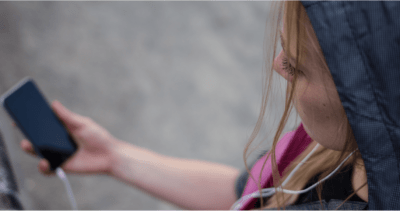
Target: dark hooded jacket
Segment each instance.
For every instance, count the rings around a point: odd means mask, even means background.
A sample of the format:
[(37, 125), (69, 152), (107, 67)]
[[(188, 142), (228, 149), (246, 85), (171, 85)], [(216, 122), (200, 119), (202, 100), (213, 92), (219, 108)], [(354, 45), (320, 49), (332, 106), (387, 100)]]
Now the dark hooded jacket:
[[(349, 121), (366, 169), (368, 186), (368, 203), (362, 201), (357, 196), (353, 196), (341, 209), (366, 209), (381, 210), (400, 209), (400, 2), (388, 1), (381, 2), (363, 1), (302, 1), (317, 37)], [(343, 199), (338, 196), (323, 195), (324, 201), (322, 208), (314, 190), (301, 194), (298, 201), (286, 209), (335, 209)], [(348, 180), (343, 180), (344, 177), (336, 176), (328, 179), (323, 188), (333, 191), (323, 191), (328, 194), (338, 190), (347, 197), (351, 186)], [(237, 180), (236, 189), (239, 199), (248, 176), (246, 171)], [(343, 169), (343, 175), (350, 171)], [(308, 186), (314, 183), (310, 182)]]

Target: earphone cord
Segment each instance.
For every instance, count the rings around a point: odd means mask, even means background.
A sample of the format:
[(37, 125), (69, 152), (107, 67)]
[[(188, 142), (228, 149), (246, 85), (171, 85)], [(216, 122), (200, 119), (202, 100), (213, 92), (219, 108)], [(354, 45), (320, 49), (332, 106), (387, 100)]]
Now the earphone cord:
[[(332, 172), (323, 179), (308, 188), (304, 190), (297, 191), (282, 189), (282, 186), (285, 186), (290, 179), (294, 174), (308, 159), (315, 151), (319, 146), (318, 142), (317, 144), (309, 154), (301, 161), (289, 175), (285, 180), (280, 187), (277, 188), (278, 191), (290, 194), (301, 194), (307, 192), (315, 187), (319, 184), (327, 179), (333, 175), (350, 157), (358, 148), (348, 155), (345, 160), (343, 160), (341, 164)], [(259, 197), (260, 195), (259, 191), (256, 191), (251, 194), (241, 197), (238, 201), (234, 203), (231, 209), (237, 210), (241, 208), (242, 204), (242, 202), (247, 200), (252, 197), (255, 198)], [(271, 196), (276, 193), (275, 192), (275, 188), (265, 188), (267, 189), (262, 189), (262, 195), (263, 197), (267, 197)]]
[(72, 206), (73, 210), (78, 210), (77, 206), (76, 201), (73, 194), (70, 183), (69, 183), (67, 178), (66, 175), (62, 169), (63, 168), (58, 167), (57, 169), (56, 167), (56, 173), (61, 180), (63, 181), (64, 185), (67, 190), (71, 206)]

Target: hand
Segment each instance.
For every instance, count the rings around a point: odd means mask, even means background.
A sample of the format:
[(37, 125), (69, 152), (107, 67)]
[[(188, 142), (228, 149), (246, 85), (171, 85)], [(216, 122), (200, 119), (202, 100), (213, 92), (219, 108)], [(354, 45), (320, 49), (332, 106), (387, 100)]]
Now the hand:
[[(61, 166), (65, 173), (99, 174), (109, 174), (112, 165), (111, 156), (111, 150), (114, 145), (120, 141), (115, 138), (106, 130), (89, 118), (72, 112), (67, 109), (58, 101), (53, 101), (51, 105), (52, 109), (62, 122), (71, 136), (77, 144), (78, 148), (77, 152), (67, 160)], [(55, 171), (51, 172), (49, 161), (43, 158), (39, 163), (38, 168), (41, 173), (47, 176), (55, 176)], [(31, 143), (25, 139), (21, 141), (20, 146), (24, 151), (33, 156), (38, 157), (33, 148)]]

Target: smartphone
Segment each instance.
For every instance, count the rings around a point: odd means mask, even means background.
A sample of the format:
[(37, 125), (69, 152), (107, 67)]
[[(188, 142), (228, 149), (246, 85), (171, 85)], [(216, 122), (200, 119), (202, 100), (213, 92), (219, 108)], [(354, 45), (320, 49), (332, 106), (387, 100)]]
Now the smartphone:
[(50, 164), (50, 170), (53, 171), (62, 164), (77, 151), (77, 145), (61, 121), (52, 110), (45, 98), (41, 93), (35, 82), (29, 77), (25, 77), (4, 94), (0, 99), (1, 103), (9, 115), (20, 129), (24, 135), (32, 144), (37, 155), (48, 160)]

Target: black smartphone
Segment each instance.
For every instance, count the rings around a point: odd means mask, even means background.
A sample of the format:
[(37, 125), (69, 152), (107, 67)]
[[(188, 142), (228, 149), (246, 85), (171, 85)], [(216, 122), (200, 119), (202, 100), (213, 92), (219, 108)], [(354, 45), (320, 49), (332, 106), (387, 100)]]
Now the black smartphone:
[(42, 158), (44, 158), (48, 160), (50, 164), (50, 170), (53, 171), (62, 164), (77, 151), (77, 145), (68, 132), (61, 121), (52, 110), (45, 98), (41, 93), (37, 85), (30, 77), (26, 77), (19, 82), (4, 94), (0, 99), (3, 106), (7, 112), (25, 136), (32, 144), (36, 153)]

